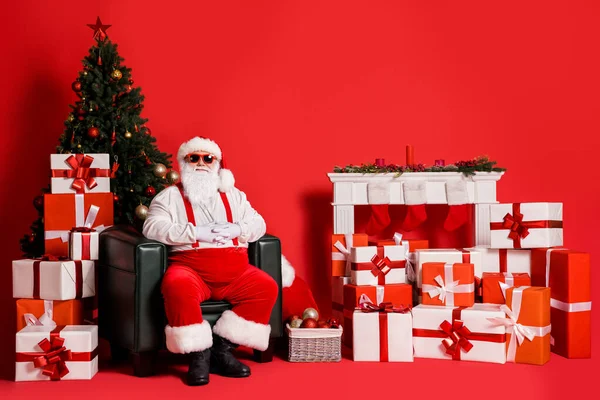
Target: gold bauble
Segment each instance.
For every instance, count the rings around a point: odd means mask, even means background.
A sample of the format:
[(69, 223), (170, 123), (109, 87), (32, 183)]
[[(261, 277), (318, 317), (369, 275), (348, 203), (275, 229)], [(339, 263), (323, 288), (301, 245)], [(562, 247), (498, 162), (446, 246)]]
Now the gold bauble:
[(140, 204), (140, 205), (136, 207), (135, 212), (136, 217), (142, 221), (146, 219), (148, 214), (149, 208), (144, 205)]
[(124, 135), (126, 139), (127, 137), (129, 140), (132, 136), (132, 133), (128, 131), (126, 131)]
[(81, 148), (82, 147), (81, 144), (77, 144), (77, 148)]
[(83, 71), (83, 75), (86, 76), (88, 75), (88, 72), (87, 71)]
[(177, 171), (173, 170), (170, 170), (166, 175), (166, 179), (169, 184), (176, 184), (178, 183), (180, 179), (180, 175)]
[(69, 114), (68, 119), (69, 122), (73, 122), (75, 118), (73, 115), (74, 114)]
[(113, 79), (118, 80), (122, 78), (122, 74), (120, 70), (116, 69), (112, 72), (111, 76)]
[(167, 173), (167, 169), (164, 164), (158, 163), (154, 165), (153, 172), (156, 177), (163, 178)]

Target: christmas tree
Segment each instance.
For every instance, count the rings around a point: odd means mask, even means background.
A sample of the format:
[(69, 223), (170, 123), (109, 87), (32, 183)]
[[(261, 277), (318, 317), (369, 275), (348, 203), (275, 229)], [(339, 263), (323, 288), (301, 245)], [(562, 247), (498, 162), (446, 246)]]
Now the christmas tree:
[[(71, 86), (78, 98), (72, 106), (72, 110), (64, 124), (66, 128), (60, 137), (56, 151), (63, 154), (76, 153), (106, 153), (110, 155), (111, 165), (111, 190), (114, 196), (115, 224), (130, 224), (140, 229), (152, 198), (167, 185), (175, 183), (180, 179), (176, 171), (168, 171), (171, 167), (171, 155), (159, 151), (155, 144), (156, 140), (146, 125), (148, 120), (141, 117), (144, 97), (139, 87), (134, 87), (131, 70), (123, 64), (124, 59), (118, 55), (117, 46), (108, 39), (106, 32), (110, 25), (103, 25), (98, 17), (96, 24), (88, 26), (94, 30), (95, 45), (90, 48), (88, 56), (83, 59), (83, 69)], [(40, 256), (44, 252), (43, 195), (34, 198), (34, 205), (40, 216), (31, 226), (31, 234), (25, 235), (21, 240), (21, 248), (27, 256)], [(42, 193), (48, 193), (50, 189), (43, 189)]]

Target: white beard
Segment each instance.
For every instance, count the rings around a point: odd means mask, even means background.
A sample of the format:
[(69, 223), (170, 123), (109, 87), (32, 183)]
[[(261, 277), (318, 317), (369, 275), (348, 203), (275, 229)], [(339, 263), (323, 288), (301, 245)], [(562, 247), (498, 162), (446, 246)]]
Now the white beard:
[[(195, 170), (196, 166), (185, 164), (181, 169), (181, 181), (184, 189), (184, 193), (190, 202), (194, 207), (199, 206), (209, 206), (217, 196), (220, 180), (218, 173), (219, 168), (212, 169), (208, 172), (198, 171)], [(199, 167), (203, 169), (207, 167)]]

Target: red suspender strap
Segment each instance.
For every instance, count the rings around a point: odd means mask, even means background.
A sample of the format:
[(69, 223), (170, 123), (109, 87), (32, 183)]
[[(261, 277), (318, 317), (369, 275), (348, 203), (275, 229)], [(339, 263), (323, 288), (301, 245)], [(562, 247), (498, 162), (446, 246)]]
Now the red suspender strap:
[[(188, 222), (192, 223), (194, 226), (196, 225), (195, 218), (193, 211), (193, 208), (191, 204), (185, 195), (184, 194), (183, 187), (180, 182), (178, 185), (177, 185), (180, 191), (184, 205), (185, 205), (186, 214)], [(199, 242), (197, 241), (192, 244), (193, 249), (199, 247)]]
[[(232, 213), (231, 209), (226, 193), (220, 191), (220, 195), (226, 212), (227, 220), (229, 223), (233, 223)], [(232, 241), (234, 246), (238, 246), (238, 240), (239, 239), (235, 238)]]
[[(194, 225), (196, 225), (195, 218), (193, 211), (193, 208), (191, 204), (184, 194), (183, 188), (180, 182), (177, 186), (178, 186), (185, 206), (188, 222), (190, 222)], [(226, 213), (228, 223), (233, 223), (233, 219), (230, 204), (225, 192), (220, 192), (221, 199), (223, 203)], [(236, 238), (232, 240), (234, 246), (238, 246), (238, 239)], [(195, 248), (199, 247), (199, 243), (196, 242), (191, 246)]]

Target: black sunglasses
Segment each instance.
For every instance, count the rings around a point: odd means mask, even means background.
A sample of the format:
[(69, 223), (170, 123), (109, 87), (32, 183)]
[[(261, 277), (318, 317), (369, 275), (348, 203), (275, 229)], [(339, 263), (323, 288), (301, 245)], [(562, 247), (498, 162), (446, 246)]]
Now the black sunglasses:
[(195, 164), (197, 163), (202, 159), (205, 165), (211, 165), (216, 159), (216, 157), (211, 154), (199, 154), (193, 153), (195, 154), (189, 154), (187, 157), (189, 163)]

